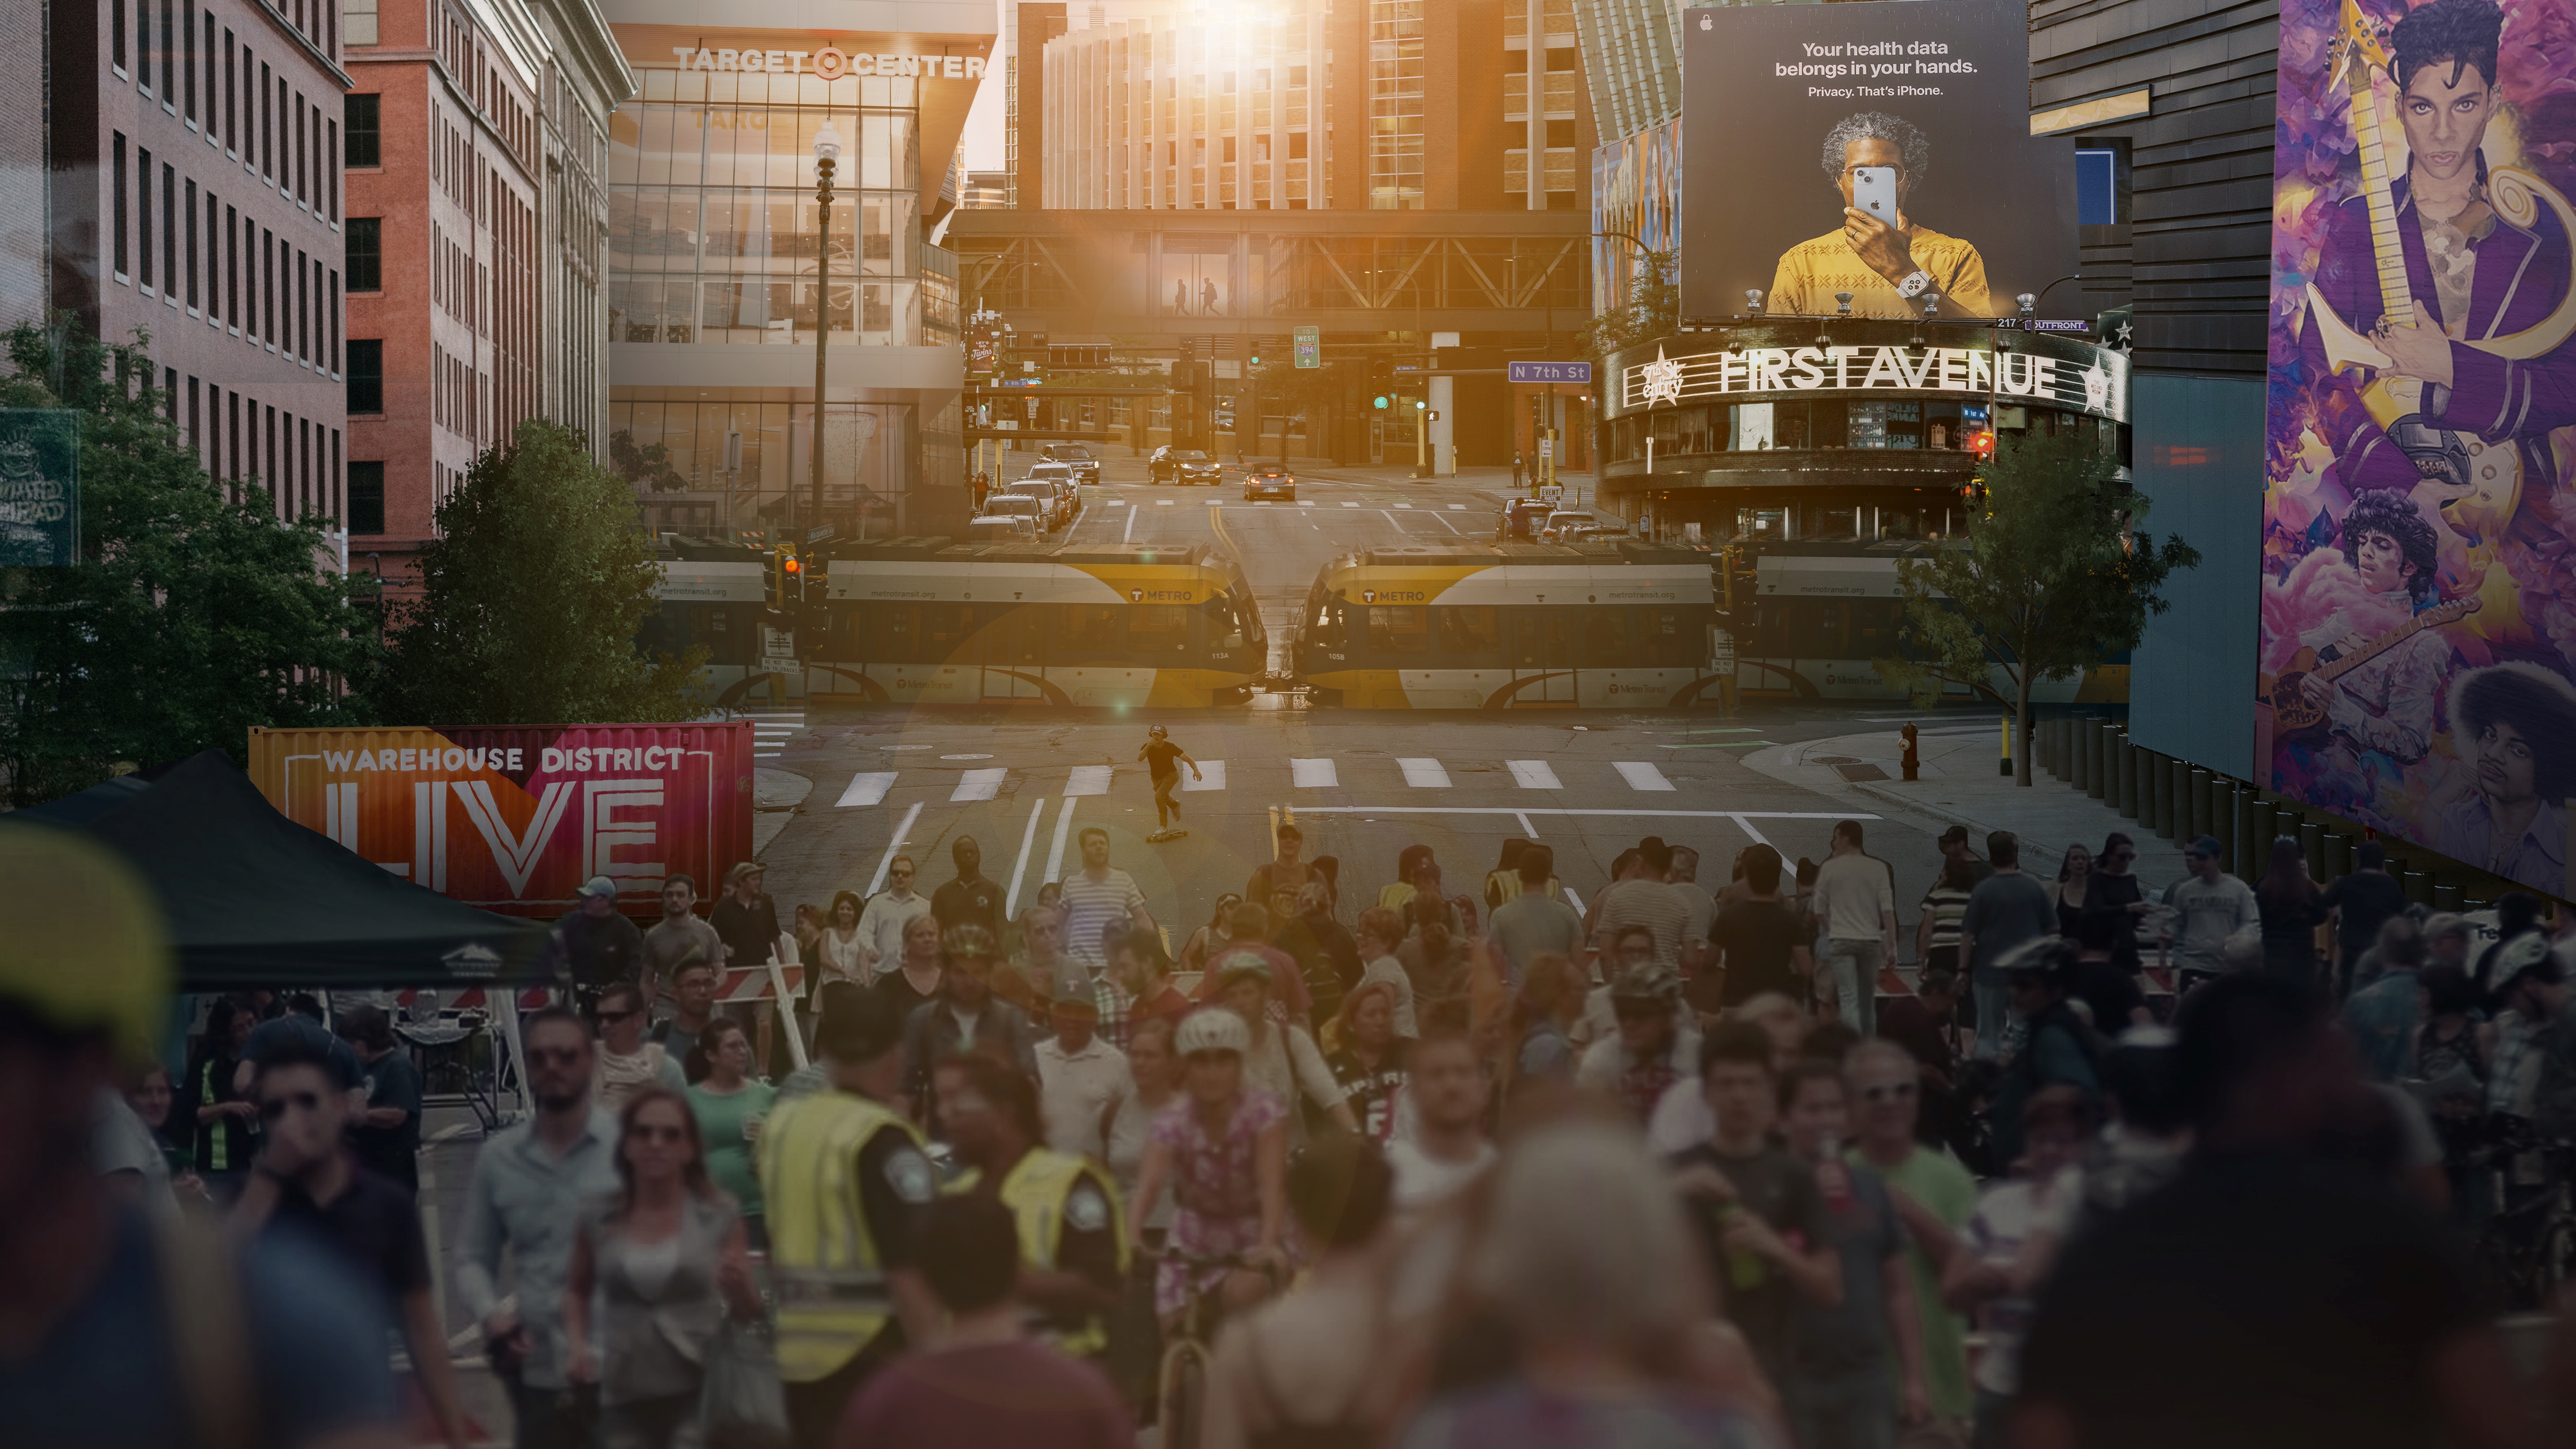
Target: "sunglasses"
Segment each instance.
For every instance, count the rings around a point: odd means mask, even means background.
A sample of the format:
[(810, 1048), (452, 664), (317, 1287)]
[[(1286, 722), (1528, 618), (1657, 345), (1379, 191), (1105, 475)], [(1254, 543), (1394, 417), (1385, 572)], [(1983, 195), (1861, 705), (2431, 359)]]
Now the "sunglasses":
[(1917, 1096), (1918, 1086), (1914, 1082), (1864, 1088), (1860, 1094), (1865, 1102), (1873, 1102), (1909, 1100)]
[(309, 1091), (288, 1093), (261, 1101), (259, 1115), (263, 1121), (276, 1121), (284, 1117), (291, 1108), (309, 1112), (318, 1111), (322, 1105), (321, 1094)]

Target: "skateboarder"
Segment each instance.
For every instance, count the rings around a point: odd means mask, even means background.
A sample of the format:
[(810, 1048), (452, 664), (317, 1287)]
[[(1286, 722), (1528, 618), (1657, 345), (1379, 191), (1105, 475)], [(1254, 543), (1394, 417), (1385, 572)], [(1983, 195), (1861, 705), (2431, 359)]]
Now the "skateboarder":
[(1148, 763), (1158, 820), (1158, 831), (1147, 838), (1154, 843), (1183, 837), (1188, 833), (1176, 825), (1182, 810), (1172, 794), (1180, 783), (1177, 764), (1187, 764), (1194, 779), (1205, 779), (1199, 766), (1182, 748), (1170, 742), (1164, 725), (1150, 726), (1148, 742), (1140, 748), (1138, 758)]

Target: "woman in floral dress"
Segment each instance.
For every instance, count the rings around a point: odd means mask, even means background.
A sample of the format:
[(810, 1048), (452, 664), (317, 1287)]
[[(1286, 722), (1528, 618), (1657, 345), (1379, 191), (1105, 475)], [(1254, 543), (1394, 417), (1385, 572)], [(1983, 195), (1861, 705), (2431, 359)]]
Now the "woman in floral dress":
[(1155, 1309), (1167, 1333), (1176, 1331), (1194, 1293), (1222, 1288), (1227, 1309), (1246, 1307), (1264, 1297), (1292, 1263), (1284, 1191), (1288, 1130), (1287, 1109), (1276, 1096), (1244, 1085), (1243, 1064), (1250, 1036), (1242, 1020), (1228, 1010), (1203, 1009), (1183, 1022), (1175, 1043), (1184, 1063), (1185, 1096), (1154, 1121), (1128, 1218), (1136, 1252), (1145, 1253), (1142, 1231), (1168, 1185), (1176, 1200), (1156, 1278)]

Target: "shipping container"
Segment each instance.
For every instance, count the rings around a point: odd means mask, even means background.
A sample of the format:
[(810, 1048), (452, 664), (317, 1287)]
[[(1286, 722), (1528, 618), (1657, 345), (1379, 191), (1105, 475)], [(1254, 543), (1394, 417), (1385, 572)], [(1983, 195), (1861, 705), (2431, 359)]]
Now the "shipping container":
[(721, 723), (249, 731), (250, 776), (278, 811), (393, 872), (459, 900), (505, 914), (551, 919), (571, 910), (585, 881), (603, 874), (617, 884), (622, 911), (657, 917), (659, 890), (670, 873), (691, 875), (702, 901), (713, 900), (730, 866), (753, 857), (754, 739), (748, 720)]

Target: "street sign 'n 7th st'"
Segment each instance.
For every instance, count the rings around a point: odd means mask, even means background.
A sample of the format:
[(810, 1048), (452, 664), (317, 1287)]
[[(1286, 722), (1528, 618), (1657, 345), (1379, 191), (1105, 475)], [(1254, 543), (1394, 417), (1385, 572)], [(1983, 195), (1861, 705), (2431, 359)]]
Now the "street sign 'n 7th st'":
[(1508, 365), (1510, 383), (1556, 383), (1589, 384), (1592, 380), (1592, 364), (1587, 362), (1512, 361)]

